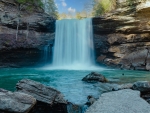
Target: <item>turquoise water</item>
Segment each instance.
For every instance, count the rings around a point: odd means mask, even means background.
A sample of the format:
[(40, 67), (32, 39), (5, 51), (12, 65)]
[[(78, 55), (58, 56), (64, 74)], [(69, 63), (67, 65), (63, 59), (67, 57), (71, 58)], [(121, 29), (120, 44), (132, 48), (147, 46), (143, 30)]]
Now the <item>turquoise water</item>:
[[(7, 68), (5, 69), (0, 69), (0, 88), (2, 88), (13, 91), (15, 90), (15, 86), (17, 82), (18, 81), (22, 79), (30, 79), (41, 82), (42, 83), (48, 86), (50, 86), (57, 89), (62, 92), (67, 100), (74, 103), (78, 104), (82, 104), (86, 102), (88, 100), (86, 99), (88, 95), (93, 95), (96, 97), (100, 96), (101, 91), (93, 84), (97, 84), (95, 83), (88, 83), (81, 81), (83, 77), (90, 73), (92, 71), (88, 71), (80, 70), (81, 71), (73, 70), (45, 70), (37, 68), (13, 68)], [(113, 70), (110, 69), (106, 70), (97, 70), (95, 71), (102, 74), (111, 81), (113, 81), (119, 83), (127, 83), (134, 82), (140, 80), (145, 80), (150, 81), (150, 72), (140, 71), (119, 70)], [(124, 76), (122, 75), (123, 73), (124, 75)]]

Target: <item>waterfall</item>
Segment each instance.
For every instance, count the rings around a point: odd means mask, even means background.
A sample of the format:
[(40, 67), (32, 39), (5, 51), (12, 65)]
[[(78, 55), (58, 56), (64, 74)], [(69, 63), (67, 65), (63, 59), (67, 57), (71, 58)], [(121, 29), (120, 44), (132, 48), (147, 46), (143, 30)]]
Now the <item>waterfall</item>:
[(43, 49), (44, 55), (43, 59), (46, 64), (50, 62), (51, 58), (50, 60), (51, 56), (50, 58), (52, 50), (51, 49), (51, 45), (52, 43), (50, 39), (47, 44), (48, 45), (45, 45)]
[(48, 56), (49, 50), (49, 45), (45, 45), (47, 46), (44, 46), (44, 59), (45, 63), (48, 61), (49, 55)]
[(66, 67), (67, 69), (72, 68), (82, 68), (92, 66), (94, 65), (94, 56), (93, 37), (93, 32), (92, 23), (92, 19), (88, 18), (86, 19), (81, 20), (73, 19), (68, 19), (60, 20), (56, 21), (56, 31), (54, 48), (53, 59), (53, 66), (57, 67), (61, 69)]

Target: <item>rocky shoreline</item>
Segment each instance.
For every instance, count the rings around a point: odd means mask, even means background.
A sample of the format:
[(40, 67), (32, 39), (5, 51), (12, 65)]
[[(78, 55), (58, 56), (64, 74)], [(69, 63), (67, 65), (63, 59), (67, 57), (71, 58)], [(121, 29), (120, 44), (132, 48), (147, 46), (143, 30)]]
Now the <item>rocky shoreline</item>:
[(66, 101), (61, 93), (62, 92), (57, 91), (57, 90), (50, 87), (44, 86), (43, 84), (27, 79), (26, 79), (19, 81), (16, 85), (16, 90), (15, 92), (11, 92), (3, 89), (0, 89), (0, 113), (14, 113), (12, 112), (19, 113), (67, 113), (67, 101)]
[[(133, 83), (121, 84), (122, 85), (115, 84), (107, 80), (107, 84), (105, 80), (106, 79), (103, 75), (93, 72), (92, 72), (83, 79), (86, 80), (87, 83), (91, 82), (99, 82), (99, 84), (97, 85), (103, 93), (100, 95), (99, 99), (90, 106), (89, 107), (85, 113), (111, 113), (109, 112), (116, 113), (134, 113), (132, 112), (141, 113), (148, 113), (150, 109), (150, 88), (150, 82), (146, 81), (138, 81)], [(104, 81), (99, 81), (100, 78), (105, 78)], [(95, 79), (90, 79), (93, 78)]]
[[(63, 94), (59, 91), (53, 88), (44, 85), (38, 82), (32, 80), (26, 79), (20, 80), (16, 85), (16, 90), (15, 92), (11, 92), (3, 89), (0, 89), (0, 113), (14, 113), (12, 112), (19, 113), (71, 113), (74, 111), (78, 113), (82, 112), (83, 113), (98, 113), (103, 111), (103, 113), (113, 112), (118, 113), (121, 111), (121, 113), (133, 113), (133, 111), (136, 111), (136, 113), (149, 113), (146, 111), (150, 110), (150, 104), (149, 106), (150, 100), (150, 82), (146, 81), (138, 81), (134, 83), (120, 84), (113, 83), (110, 81), (106, 80), (106, 78), (102, 75), (95, 72), (91, 72), (91, 73), (84, 77), (83, 80), (84, 82), (88, 82), (89, 85), (92, 82), (96, 82), (99, 84), (95, 87), (99, 87), (99, 88), (102, 92), (98, 100), (96, 99), (91, 95), (90, 94), (87, 98), (88, 102), (84, 104), (86, 105), (76, 105), (69, 102), (68, 101), (70, 100), (65, 100)], [(139, 106), (141, 107), (136, 107)]]

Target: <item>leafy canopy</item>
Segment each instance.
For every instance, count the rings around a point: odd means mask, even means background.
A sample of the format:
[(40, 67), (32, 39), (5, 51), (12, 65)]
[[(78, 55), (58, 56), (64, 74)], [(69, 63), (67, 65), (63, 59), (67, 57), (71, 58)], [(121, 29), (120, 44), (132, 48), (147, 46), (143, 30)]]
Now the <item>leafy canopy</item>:
[(55, 4), (54, 0), (15, 0), (20, 4), (25, 5), (26, 4), (27, 5), (26, 10), (33, 11), (31, 10), (35, 10), (35, 7), (32, 6), (35, 6), (41, 8), (43, 8), (47, 14), (48, 14), (54, 17), (55, 18), (57, 18), (58, 12), (57, 13), (57, 8)]
[(93, 16), (99, 16), (103, 14), (111, 11), (116, 8), (116, 0), (94, 0), (93, 12)]

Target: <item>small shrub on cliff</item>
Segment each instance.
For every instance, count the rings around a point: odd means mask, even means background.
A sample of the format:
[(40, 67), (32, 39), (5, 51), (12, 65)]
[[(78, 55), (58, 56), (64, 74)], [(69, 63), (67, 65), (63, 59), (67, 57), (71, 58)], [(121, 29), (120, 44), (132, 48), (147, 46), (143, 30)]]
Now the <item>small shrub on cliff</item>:
[(41, 8), (45, 10), (46, 13), (54, 17), (55, 18), (57, 18), (58, 12), (57, 13), (57, 8), (55, 4), (54, 0), (43, 0), (45, 1), (41, 0), (16, 0), (16, 3), (17, 1), (20, 5), (19, 4), (19, 9), (22, 10), (22, 9), (27, 10), (31, 12), (34, 10), (36, 10), (41, 9)]
[(43, 4), (41, 0), (17, 0), (15, 1), (19, 4), (19, 8), (18, 6), (19, 10), (24, 10), (32, 12), (32, 11), (36, 9), (37, 10), (42, 8), (43, 6)]
[(111, 11), (116, 8), (116, 0), (94, 0), (93, 14), (95, 16), (99, 16), (105, 13), (107, 13)]

